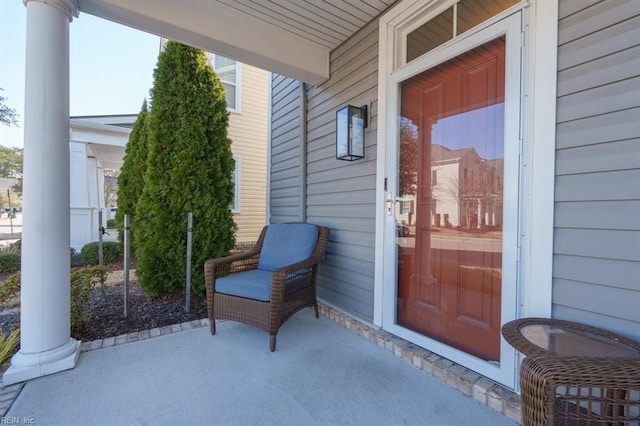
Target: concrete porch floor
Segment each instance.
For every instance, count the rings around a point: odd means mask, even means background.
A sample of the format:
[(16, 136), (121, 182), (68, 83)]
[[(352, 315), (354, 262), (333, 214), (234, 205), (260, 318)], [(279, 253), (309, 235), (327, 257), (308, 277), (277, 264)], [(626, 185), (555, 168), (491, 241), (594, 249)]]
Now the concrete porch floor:
[(205, 322), (179, 325), (170, 330), (153, 330), (131, 337), (124, 336), (83, 344), (84, 350), (75, 369), (27, 382), (3, 418), (33, 424), (113, 425), (128, 424), (162, 425), (166, 424), (267, 425), (513, 425), (514, 421), (422, 370), (387, 349), (322, 315), (316, 320), (311, 309), (305, 309), (294, 316), (279, 330), (277, 352), (269, 353), (267, 333), (236, 322), (220, 322), (216, 336), (211, 336)]

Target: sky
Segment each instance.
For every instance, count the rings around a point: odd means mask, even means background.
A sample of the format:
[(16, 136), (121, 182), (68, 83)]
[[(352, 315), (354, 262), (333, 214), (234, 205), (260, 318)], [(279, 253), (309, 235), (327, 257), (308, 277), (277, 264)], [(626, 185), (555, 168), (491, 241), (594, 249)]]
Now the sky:
[[(153, 74), (160, 46), (160, 37), (86, 14), (81, 12), (70, 24), (70, 116), (137, 114), (153, 83)], [(4, 97), (6, 106), (14, 109), (18, 114), (19, 127), (8, 127), (0, 124), (0, 145), (11, 147), (23, 147), (23, 132), (26, 19), (26, 8), (21, 0), (0, 0), (0, 86), (3, 90), (0, 95)]]

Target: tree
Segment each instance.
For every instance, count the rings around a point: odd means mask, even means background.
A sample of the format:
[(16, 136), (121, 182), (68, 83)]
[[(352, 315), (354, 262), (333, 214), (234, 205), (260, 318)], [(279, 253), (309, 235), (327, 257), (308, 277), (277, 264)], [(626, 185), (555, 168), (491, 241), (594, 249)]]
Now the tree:
[(418, 148), (418, 139), (419, 135), (418, 128), (410, 119), (401, 116), (400, 127), (400, 171), (399, 196), (411, 195), (415, 195), (417, 186)]
[(15, 179), (15, 183), (11, 186), (11, 190), (19, 196), (21, 197), (22, 193), (23, 158), (23, 149), (14, 147), (11, 148), (0, 145), (0, 177), (5, 178), (10, 178)]
[(152, 101), (148, 124), (149, 138), (147, 167), (143, 192), (138, 204), (136, 213), (138, 220), (134, 241), (136, 245), (137, 267), (136, 273), (142, 287), (152, 294), (176, 291), (184, 288), (186, 263), (187, 212), (193, 212), (192, 287), (197, 294), (204, 291), (204, 263), (207, 259), (227, 255), (235, 244), (235, 226), (231, 209), (234, 193), (232, 175), (234, 167), (230, 140), (227, 135), (228, 115), (223, 85), (208, 64), (204, 51), (169, 41), (159, 56), (151, 92)]
[(11, 148), (0, 145), (0, 177), (9, 178), (18, 178), (22, 176), (23, 160), (23, 149), (15, 147)]
[[(134, 222), (137, 205), (142, 193), (144, 186), (144, 177), (146, 170), (148, 142), (148, 131), (147, 127), (148, 117), (148, 112), (147, 101), (145, 100), (135, 122), (127, 144), (125, 150), (125, 154), (118, 178), (118, 207), (116, 213), (116, 221), (119, 225), (119, 240), (122, 242), (124, 238), (124, 230), (122, 226), (124, 223), (124, 215), (129, 214), (130, 218), (130, 222)], [(135, 227), (131, 227), (131, 231), (132, 241)], [(131, 250), (135, 253), (135, 244), (131, 244)]]
[[(17, 114), (14, 109), (10, 108), (5, 105), (6, 98), (0, 95), (0, 123), (1, 123), (7, 126), (18, 125), (17, 118)], [(4, 89), (0, 88), (0, 92)]]
[(119, 170), (104, 170), (104, 188), (105, 206), (108, 208), (112, 207), (116, 200), (117, 200), (118, 188)]

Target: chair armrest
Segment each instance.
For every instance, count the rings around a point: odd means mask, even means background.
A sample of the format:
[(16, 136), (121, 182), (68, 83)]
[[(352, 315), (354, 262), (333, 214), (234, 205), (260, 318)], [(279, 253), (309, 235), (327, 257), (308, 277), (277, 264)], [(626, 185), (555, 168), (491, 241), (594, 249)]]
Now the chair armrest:
[(253, 248), (253, 249), (224, 257), (211, 259), (207, 260), (204, 265), (205, 279), (207, 285), (214, 282), (216, 277), (223, 276), (232, 273), (241, 272), (247, 270), (256, 269), (258, 262), (260, 252), (259, 248)]
[[(298, 262), (272, 270), (272, 298), (276, 295), (284, 294), (284, 288), (286, 283), (300, 279), (304, 279), (302, 275), (307, 275), (310, 280), (310, 284), (315, 284), (315, 280), (317, 273), (317, 267), (324, 257), (326, 252), (329, 237), (330, 233), (330, 229), (326, 227), (319, 227), (318, 241), (314, 250), (308, 258)], [(296, 274), (296, 272), (304, 271), (309, 270), (304, 274)]]

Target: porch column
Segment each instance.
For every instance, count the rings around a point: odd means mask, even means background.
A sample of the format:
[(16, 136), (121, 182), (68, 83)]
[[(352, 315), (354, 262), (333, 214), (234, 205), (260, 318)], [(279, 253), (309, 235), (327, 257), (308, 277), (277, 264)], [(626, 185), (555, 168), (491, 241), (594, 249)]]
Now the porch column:
[(78, 358), (81, 343), (70, 337), (70, 256), (69, 137), (69, 23), (78, 12), (77, 0), (24, 0), (27, 12), (26, 57), (24, 129), (24, 174), (21, 285), (21, 332), (20, 351), (11, 359), (11, 365), (2, 378), (5, 385), (22, 381), (73, 368)]

